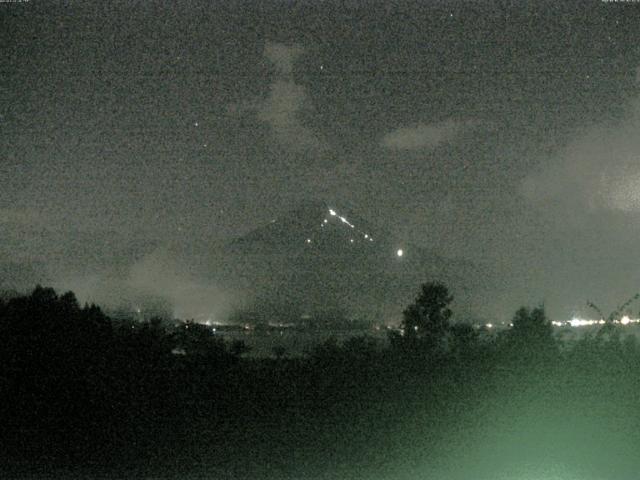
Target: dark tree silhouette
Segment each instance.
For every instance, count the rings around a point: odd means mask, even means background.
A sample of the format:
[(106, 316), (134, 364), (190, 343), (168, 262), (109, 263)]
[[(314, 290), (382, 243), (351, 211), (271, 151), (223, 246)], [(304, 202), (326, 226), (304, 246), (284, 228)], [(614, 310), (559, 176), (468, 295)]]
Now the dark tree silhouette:
[(550, 321), (547, 317), (543, 306), (532, 309), (522, 307), (516, 311), (512, 321), (512, 328), (507, 332), (507, 336), (510, 354), (514, 359), (518, 359), (526, 363), (548, 360), (558, 353), (558, 347), (555, 339), (553, 335), (553, 328)]
[(522, 307), (516, 311), (512, 321), (513, 326), (511, 330), (513, 337), (536, 341), (536, 340), (545, 341), (553, 340), (553, 331), (552, 326), (545, 313), (544, 307), (538, 307), (531, 310), (526, 307)]
[(404, 310), (402, 325), (405, 333), (404, 337), (410, 341), (418, 340), (432, 348), (436, 348), (441, 344), (450, 328), (449, 320), (452, 314), (449, 306), (453, 299), (446, 286), (439, 282), (429, 282), (422, 285), (420, 293), (412, 304)]
[(479, 346), (479, 333), (473, 326), (467, 323), (458, 323), (451, 326), (450, 334), (449, 347), (452, 354), (458, 357), (465, 357), (475, 354)]

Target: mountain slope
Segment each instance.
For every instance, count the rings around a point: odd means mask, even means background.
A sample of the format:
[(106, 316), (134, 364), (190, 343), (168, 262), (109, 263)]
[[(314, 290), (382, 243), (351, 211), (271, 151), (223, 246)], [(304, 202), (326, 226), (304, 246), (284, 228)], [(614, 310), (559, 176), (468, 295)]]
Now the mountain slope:
[(389, 232), (335, 206), (316, 201), (307, 203), (229, 243), (223, 250), (220, 272), (229, 283), (252, 293), (254, 306), (270, 321), (290, 317), (323, 315), (327, 312), (339, 312), (346, 317), (357, 317), (376, 322), (392, 323), (399, 321), (402, 310), (413, 298), (420, 284), (429, 280), (441, 280), (451, 287), (461, 307), (470, 300), (471, 287), (479, 273), (473, 264), (463, 261), (445, 259), (422, 248), (401, 243)]

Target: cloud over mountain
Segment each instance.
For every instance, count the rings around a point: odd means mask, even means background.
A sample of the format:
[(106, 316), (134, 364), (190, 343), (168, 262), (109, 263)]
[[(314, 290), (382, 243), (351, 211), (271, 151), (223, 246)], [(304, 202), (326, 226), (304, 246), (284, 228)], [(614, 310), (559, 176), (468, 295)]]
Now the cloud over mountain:
[(293, 150), (306, 150), (310, 148), (317, 148), (321, 146), (321, 142), (315, 133), (302, 123), (300, 113), (308, 103), (307, 93), (302, 85), (297, 84), (293, 77), (293, 70), (295, 62), (304, 51), (302, 47), (295, 45), (290, 46), (274, 43), (267, 43), (264, 54), (267, 59), (276, 67), (277, 73), (270, 86), (269, 95), (257, 110), (257, 117), (268, 124), (278, 142)]

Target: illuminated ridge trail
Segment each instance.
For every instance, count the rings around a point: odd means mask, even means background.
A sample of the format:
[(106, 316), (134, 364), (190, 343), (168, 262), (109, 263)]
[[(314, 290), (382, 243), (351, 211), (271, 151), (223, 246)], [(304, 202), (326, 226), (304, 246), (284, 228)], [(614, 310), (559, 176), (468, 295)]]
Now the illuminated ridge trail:
[(297, 208), (275, 219), (232, 242), (235, 249), (248, 254), (293, 255), (314, 253), (325, 255), (348, 255), (373, 254), (398, 258), (399, 245), (395, 245), (390, 235), (379, 232), (375, 233), (373, 228), (365, 221), (354, 215), (348, 215), (337, 208), (324, 202), (306, 202)]
[[(373, 238), (370, 234), (366, 232), (356, 228), (354, 224), (350, 223), (345, 217), (340, 215), (333, 209), (329, 207), (328, 211), (330, 217), (337, 217), (340, 221), (356, 231), (358, 235), (362, 236), (366, 240), (373, 242)], [(323, 227), (329, 223), (329, 220), (325, 218), (320, 226)]]

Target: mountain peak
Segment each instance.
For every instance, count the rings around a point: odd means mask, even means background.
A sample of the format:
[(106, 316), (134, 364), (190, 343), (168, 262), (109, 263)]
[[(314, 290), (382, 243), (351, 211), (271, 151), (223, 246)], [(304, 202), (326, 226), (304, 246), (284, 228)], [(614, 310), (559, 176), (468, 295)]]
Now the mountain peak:
[(453, 287), (454, 294), (459, 300), (469, 296), (457, 286), (467, 285), (471, 279), (462, 273), (469, 272), (468, 265), (433, 255), (422, 248), (401, 242), (382, 228), (373, 227), (369, 223), (338, 205), (322, 201), (311, 200), (303, 202), (290, 211), (237, 239), (227, 246), (222, 264), (226, 277), (241, 288), (254, 292), (255, 303), (269, 315), (276, 317), (283, 311), (290, 309), (317, 313), (336, 307), (374, 320), (388, 321), (386, 312), (395, 312), (396, 317), (410, 300), (416, 288), (427, 279), (438, 279)]
[(291, 253), (318, 252), (339, 254), (361, 252), (363, 247), (370, 251), (378, 235), (367, 222), (352, 215), (346, 214), (343, 210), (324, 201), (316, 200), (310, 200), (302, 203), (285, 214), (233, 241), (231, 246), (246, 253), (271, 253), (287, 251)]

